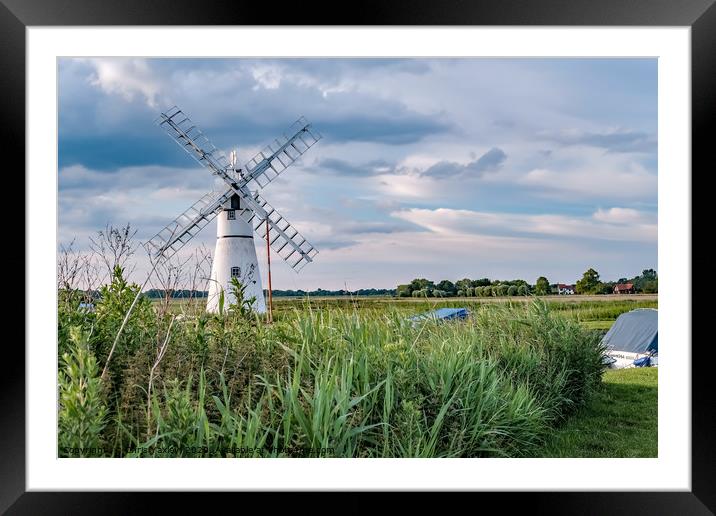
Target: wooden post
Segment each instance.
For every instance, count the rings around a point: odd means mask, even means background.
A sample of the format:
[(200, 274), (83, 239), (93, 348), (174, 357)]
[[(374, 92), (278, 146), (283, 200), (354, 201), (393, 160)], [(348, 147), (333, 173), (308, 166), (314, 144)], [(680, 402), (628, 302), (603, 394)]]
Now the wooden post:
[(269, 231), (270, 231), (268, 218), (267, 216), (266, 223), (266, 235), (267, 253), (268, 275), (268, 322), (271, 323), (273, 322), (272, 313), (272, 292), (271, 271), (270, 248), (270, 244)]

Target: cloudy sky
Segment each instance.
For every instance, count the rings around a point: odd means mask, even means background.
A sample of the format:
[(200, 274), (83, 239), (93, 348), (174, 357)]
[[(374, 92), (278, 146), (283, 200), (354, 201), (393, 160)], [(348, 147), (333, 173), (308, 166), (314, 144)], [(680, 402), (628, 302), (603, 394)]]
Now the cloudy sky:
[[(133, 225), (144, 242), (212, 187), (212, 177), (152, 123), (160, 111), (178, 104), (226, 156), (235, 148), (242, 164), (303, 114), (324, 138), (261, 193), (321, 251), (314, 262), (297, 275), (281, 262), (272, 267), (274, 289), (390, 288), (419, 276), (435, 280), (484, 277), (533, 281), (542, 274), (552, 282), (575, 282), (588, 267), (595, 267), (606, 281), (635, 275), (645, 268), (657, 268), (657, 63), (655, 59), (60, 59), (59, 64), (59, 243), (75, 239), (81, 249), (105, 223)], [(213, 249), (216, 224), (212, 222), (195, 241)], [(136, 275), (148, 270), (140, 253)], [(257, 242), (261, 267), (266, 250)]]

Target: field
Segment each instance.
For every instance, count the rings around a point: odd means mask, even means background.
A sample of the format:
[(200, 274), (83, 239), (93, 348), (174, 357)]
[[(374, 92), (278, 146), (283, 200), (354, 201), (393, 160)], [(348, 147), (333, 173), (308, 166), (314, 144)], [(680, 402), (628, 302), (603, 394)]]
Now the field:
[[(275, 297), (273, 302), (274, 310), (274, 319), (280, 320), (283, 316), (296, 310), (337, 310), (365, 312), (371, 310), (387, 310), (398, 311), (407, 315), (444, 307), (465, 307), (474, 312), (485, 306), (502, 305), (517, 307), (533, 301), (534, 297), (448, 298), (438, 299), (400, 298), (376, 296), (368, 297), (347, 297), (319, 297), (305, 298)], [(658, 308), (658, 294), (639, 294), (639, 295), (559, 296), (543, 296), (538, 299), (547, 304), (551, 311), (578, 321), (586, 329), (607, 330), (620, 314), (636, 308)], [(169, 309), (174, 313), (197, 314), (203, 307), (202, 300), (170, 300)]]
[[(119, 338), (115, 338), (138, 289), (118, 275), (104, 288), (94, 313), (78, 310), (77, 292), (61, 292), (59, 304), (59, 382), (60, 396), (58, 452), (60, 456), (159, 457), (191, 456), (322, 457), (472, 457), (585, 456), (599, 451), (591, 441), (574, 437), (584, 428), (600, 428), (599, 412), (615, 411), (614, 421), (630, 402), (616, 380), (631, 381), (609, 371), (603, 376), (601, 334), (620, 313), (637, 307), (658, 305), (655, 296), (572, 298), (403, 300), (364, 298), (275, 299), (275, 323), (268, 325), (242, 305), (226, 307), (218, 314), (202, 314), (200, 302), (152, 302), (140, 297)], [(462, 322), (413, 324), (406, 316), (439, 306), (467, 306), (473, 316)], [(624, 421), (610, 427), (618, 436), (601, 435), (613, 442), (634, 438), (634, 428), (644, 423), (644, 454), (653, 453), (647, 438), (652, 420)], [(635, 450), (622, 446), (600, 450), (611, 456), (630, 456)], [(646, 398), (648, 407), (655, 407), (655, 398)]]
[(575, 415), (547, 441), (545, 445), (534, 452), (536, 457), (632, 457), (649, 458), (658, 456), (657, 422), (658, 368), (636, 368), (634, 369), (610, 370), (604, 373), (603, 384), (589, 403)]

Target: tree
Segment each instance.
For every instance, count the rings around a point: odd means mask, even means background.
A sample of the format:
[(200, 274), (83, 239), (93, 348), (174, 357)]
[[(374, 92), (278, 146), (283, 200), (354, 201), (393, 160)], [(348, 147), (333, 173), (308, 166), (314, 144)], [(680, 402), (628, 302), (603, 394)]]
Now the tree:
[(436, 289), (439, 290), (444, 291), (446, 296), (450, 296), (455, 295), (457, 290), (455, 284), (448, 280), (442, 280), (437, 284)]
[(74, 246), (75, 240), (73, 239), (68, 245), (60, 244), (57, 271), (57, 281), (59, 289), (72, 290), (76, 284), (76, 279), (80, 276), (82, 267), (82, 257), (75, 251)]
[(540, 276), (537, 280), (535, 286), (535, 294), (539, 296), (546, 295), (550, 292), (550, 285), (548, 280), (545, 276)]
[(120, 266), (125, 273), (128, 278), (135, 267), (127, 268), (127, 262), (136, 251), (137, 245), (134, 241), (137, 230), (132, 230), (130, 223), (120, 227), (116, 227), (108, 223), (104, 230), (98, 231), (96, 238), (90, 237), (90, 242), (89, 246), (91, 251), (104, 266), (110, 281), (112, 280), (116, 266)]
[(481, 278), (483, 279), (474, 280), (471, 282), (471, 286), (474, 287), (482, 287), (491, 285), (491, 281), (487, 278)]
[(516, 296), (518, 293), (518, 287), (514, 285), (510, 285), (512, 286), (509, 286), (507, 291), (507, 295), (512, 296)]
[(646, 269), (642, 271), (642, 276), (641, 274), (642, 279), (647, 280), (656, 280), (657, 278), (657, 274), (655, 270), (651, 269)]
[(518, 288), (518, 295), (523, 296), (529, 295), (528, 294), (528, 289), (527, 285), (520, 285)]
[(160, 302), (155, 305), (159, 316), (162, 317), (168, 313), (175, 292), (179, 289), (185, 278), (185, 267), (189, 260), (189, 258), (182, 260), (177, 259), (176, 256), (169, 260), (159, 260), (155, 263), (153, 262), (155, 272), (152, 276), (154, 280), (152, 283), (157, 285), (164, 295), (162, 297)]
[(508, 285), (500, 284), (495, 287), (496, 295), (499, 296), (503, 296), (507, 295), (508, 290), (509, 286)]
[(415, 279), (411, 281), (410, 286), (411, 291), (426, 289), (430, 289), (431, 290), (435, 288), (435, 286), (433, 282), (424, 278), (418, 278), (420, 279)]
[(463, 278), (455, 282), (455, 288), (462, 291), (467, 292), (467, 289), (473, 286), (471, 280), (467, 278)]
[(398, 297), (408, 297), (412, 294), (411, 293), (410, 285), (404, 285), (398, 285), (396, 291)]
[(641, 276), (636, 276), (634, 283), (634, 287), (638, 290), (647, 294), (652, 294), (659, 291), (659, 279), (654, 269), (645, 269), (641, 272)]
[(591, 267), (583, 275), (582, 279), (578, 280), (575, 286), (576, 294), (594, 294), (598, 292), (600, 288), (600, 280), (599, 273)]
[(653, 280), (645, 281), (642, 290), (645, 293), (657, 293), (658, 291), (658, 279)]
[[(189, 288), (190, 294), (188, 297), (193, 304), (198, 304), (196, 298), (197, 292), (208, 290), (208, 283), (212, 266), (212, 258), (210, 250), (203, 244), (196, 248), (191, 261), (188, 275), (189, 281)], [(200, 301), (203, 305), (204, 301), (200, 299)], [(203, 298), (204, 294), (199, 296)]]
[(652, 269), (645, 269), (640, 276), (635, 277), (632, 281), (634, 285), (635, 290), (639, 292), (650, 293), (654, 293), (658, 292), (658, 277), (656, 272)]
[(616, 284), (617, 283), (611, 282), (601, 282), (598, 287), (597, 292), (601, 294), (610, 294), (614, 292), (614, 288)]

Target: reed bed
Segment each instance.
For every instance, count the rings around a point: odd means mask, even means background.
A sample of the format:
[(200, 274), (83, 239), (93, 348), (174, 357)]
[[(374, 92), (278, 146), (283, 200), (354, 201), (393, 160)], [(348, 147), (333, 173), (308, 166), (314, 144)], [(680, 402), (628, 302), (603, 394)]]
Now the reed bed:
[(153, 309), (150, 302), (140, 302), (128, 321), (126, 334), (121, 338), (106, 377), (100, 378), (109, 347), (138, 287), (121, 281), (121, 276), (105, 289), (94, 313), (81, 312), (71, 292), (62, 295), (59, 310), (59, 456), (156, 457), (511, 457), (529, 455), (573, 411), (584, 404), (601, 381), (603, 351), (598, 334), (583, 329), (576, 319), (539, 301), (475, 307), (469, 320), (453, 322), (410, 322), (404, 310), (393, 307), (316, 309), (309, 304), (283, 311), (272, 326), (231, 307), (219, 314), (198, 314), (179, 318)]

